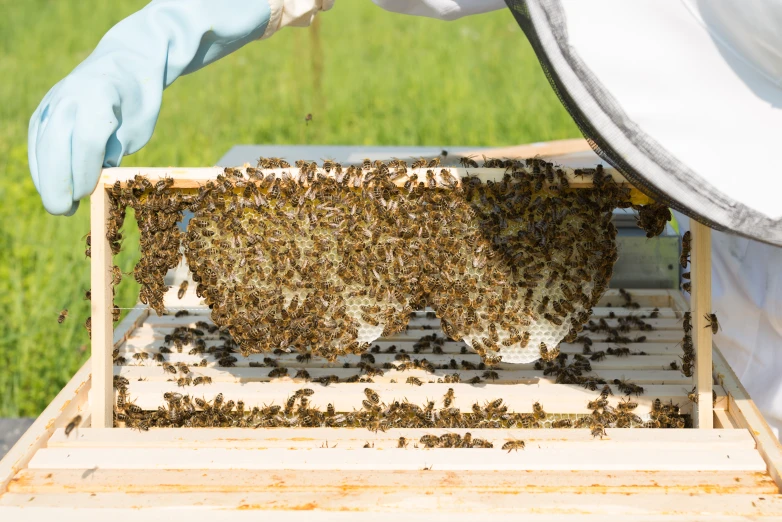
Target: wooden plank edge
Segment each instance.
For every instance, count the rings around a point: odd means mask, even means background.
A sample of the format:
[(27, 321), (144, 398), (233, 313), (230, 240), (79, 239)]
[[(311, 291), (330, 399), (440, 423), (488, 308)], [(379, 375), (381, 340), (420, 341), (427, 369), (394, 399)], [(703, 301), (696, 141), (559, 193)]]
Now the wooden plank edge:
[(0, 462), (0, 495), (5, 491), (9, 482), (16, 473), (27, 465), (33, 457), (36, 451), (45, 445), (56, 428), (67, 425), (79, 412), (85, 412), (88, 405), (88, 394), (91, 387), (91, 361), (87, 360), (10, 450)]

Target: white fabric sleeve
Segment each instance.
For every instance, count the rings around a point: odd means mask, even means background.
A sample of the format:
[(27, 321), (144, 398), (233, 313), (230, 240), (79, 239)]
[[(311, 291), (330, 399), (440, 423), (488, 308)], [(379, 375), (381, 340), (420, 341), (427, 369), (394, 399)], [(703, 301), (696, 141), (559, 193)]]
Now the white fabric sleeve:
[(371, 0), (378, 6), (388, 11), (404, 14), (434, 18), (449, 21), (463, 17), (508, 8), (504, 0)]
[(270, 37), (280, 29), (285, 26), (298, 27), (306, 27), (310, 25), (319, 11), (327, 11), (333, 7), (335, 0), (269, 0), (271, 11), (270, 20), (264, 33), (260, 39), (264, 39)]

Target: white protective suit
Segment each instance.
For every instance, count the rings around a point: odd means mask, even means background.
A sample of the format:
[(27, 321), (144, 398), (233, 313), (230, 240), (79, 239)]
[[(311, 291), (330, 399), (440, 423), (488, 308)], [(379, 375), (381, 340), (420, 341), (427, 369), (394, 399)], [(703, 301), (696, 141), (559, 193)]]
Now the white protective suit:
[[(567, 18), (567, 31), (588, 67), (637, 125), (718, 189), (736, 197), (775, 220), (782, 216), (781, 182), (768, 175), (773, 171), (779, 177), (777, 164), (751, 163), (766, 161), (759, 153), (778, 150), (782, 120), (782, 99), (777, 88), (782, 85), (782, 2), (769, 0), (629, 2), (613, 0), (562, 0), (557, 7)], [(722, 327), (714, 342), (719, 347), (779, 438), (782, 427), (782, 248), (730, 233), (714, 231), (712, 239), (713, 258), (712, 293), (714, 311), (718, 316)], [(448, 20), (507, 7), (504, 0), (372, 0), (389, 11)], [(683, 61), (676, 75), (666, 76), (654, 68), (656, 59), (645, 56), (644, 48), (669, 48), (703, 55), (702, 71)], [(628, 46), (636, 45), (637, 61), (617, 61), (617, 52), (608, 50), (621, 39), (622, 29), (650, 38), (652, 46), (628, 34)], [(727, 67), (718, 61), (739, 61), (730, 65), (737, 78), (721, 81), (718, 89), (703, 88), (698, 82), (714, 82)], [(661, 41), (653, 39), (657, 23), (680, 24), (681, 32)], [(750, 164), (748, 170), (761, 176), (752, 182), (746, 181), (747, 172), (735, 169), (738, 162)], [(682, 233), (689, 229), (689, 218), (676, 212)], [(649, 96), (651, 90), (668, 94), (661, 101)], [(748, 118), (749, 125), (737, 125), (738, 118)], [(719, 53), (709, 52), (715, 44), (721, 48)], [(719, 224), (730, 225), (730, 216)], [(711, 113), (699, 113), (705, 105)], [(726, 169), (726, 158), (734, 163)], [(636, 10), (634, 20), (627, 13)]]

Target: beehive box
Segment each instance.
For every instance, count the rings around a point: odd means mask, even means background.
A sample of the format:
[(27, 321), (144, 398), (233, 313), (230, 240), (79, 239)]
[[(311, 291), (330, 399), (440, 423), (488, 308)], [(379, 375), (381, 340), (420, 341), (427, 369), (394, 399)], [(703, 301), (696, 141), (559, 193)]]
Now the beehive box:
[[(607, 397), (613, 405), (630, 400), (638, 403), (636, 414), (647, 417), (656, 401), (679, 404), (681, 413), (693, 416), (697, 429), (608, 428), (603, 436), (593, 436), (589, 429), (405, 428), (371, 431), (364, 428), (202, 428), (133, 430), (113, 427), (113, 374), (127, 378), (129, 398), (146, 411), (157, 408), (165, 391), (244, 402), (247, 409), (278, 404), (302, 389), (313, 389), (308, 403), (325, 411), (330, 403), (338, 413), (361, 410), (366, 386), (378, 393), (383, 404), (406, 400), (418, 405), (436, 400), (438, 410), (449, 388), (454, 390), (453, 407), (465, 411), (501, 397), (511, 411), (532, 414), (537, 401), (547, 413), (540, 425), (590, 415), (587, 403), (596, 399), (599, 391), (557, 383), (530, 364), (499, 364), (495, 376), (485, 379), (478, 355), (462, 352), (462, 343), (444, 342), (437, 353), (414, 354), (422, 336), (441, 335), (438, 322), (422, 310), (411, 320), (406, 331), (374, 343), (376, 364), (393, 361), (403, 350), (412, 357), (425, 357), (437, 366), (456, 359), (459, 369), (392, 371), (372, 377), (373, 383), (343, 382), (358, 374), (359, 355), (346, 355), (333, 362), (315, 357), (301, 362), (292, 354), (270, 356), (291, 371), (306, 370), (313, 379), (334, 374), (342, 381), (328, 386), (289, 378), (271, 379), (263, 355), (238, 356), (234, 367), (219, 367), (213, 357), (177, 352), (163, 355), (167, 362), (190, 363), (193, 376), (211, 377), (211, 384), (180, 387), (152, 361), (132, 358), (135, 353), (155, 354), (175, 327), (212, 321), (191, 285), (182, 300), (174, 287), (165, 298), (168, 310), (188, 309), (188, 316), (158, 316), (140, 307), (113, 330), (110, 321), (109, 256), (93, 249), (93, 355), (0, 464), (0, 513), (7, 512), (10, 520), (50, 514), (61, 520), (98, 516), (128, 518), (186, 508), (190, 519), (257, 518), (259, 511), (279, 519), (420, 518), (476, 519), (482, 516), (543, 519), (723, 520), (782, 517), (779, 444), (716, 347), (713, 352), (701, 312), (708, 309), (708, 230), (696, 227), (693, 249), (693, 317), (698, 366), (692, 379), (670, 366), (681, 357), (682, 316), (690, 308), (678, 291), (629, 289), (634, 307), (617, 291), (609, 290), (593, 310), (593, 319), (615, 324), (621, 316), (642, 316), (655, 330), (643, 332), (647, 341), (627, 344), (631, 355), (592, 362), (592, 374), (607, 381), (626, 380), (644, 388), (643, 394), (629, 398), (620, 393)], [(489, 442), (493, 448), (426, 448), (421, 437), (466, 435)], [(94, 227), (103, 222), (102, 190), (93, 195)], [(610, 347), (600, 343), (605, 334), (593, 331), (593, 352)], [(563, 344), (560, 349), (571, 357), (583, 350), (581, 345)], [(525, 441), (523, 450), (502, 449), (513, 441)], [(111, 348), (127, 361), (112, 366)], [(436, 382), (458, 371), (461, 382)], [(701, 398), (696, 406), (687, 398), (693, 388)], [(66, 435), (66, 428), (78, 414), (82, 420)], [(406, 383), (408, 376), (422, 380), (420, 387)], [(465, 382), (473, 377), (482, 377), (478, 385)], [(192, 366), (205, 358), (206, 367)]]

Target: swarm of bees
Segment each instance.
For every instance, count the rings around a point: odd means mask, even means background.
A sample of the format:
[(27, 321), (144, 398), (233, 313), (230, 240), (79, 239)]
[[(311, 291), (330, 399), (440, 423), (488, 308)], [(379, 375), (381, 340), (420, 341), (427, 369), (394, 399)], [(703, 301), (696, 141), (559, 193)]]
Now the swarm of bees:
[[(168, 178), (153, 184), (142, 176), (138, 175), (123, 186), (118, 180), (109, 192), (109, 215), (107, 235), (113, 255), (120, 251), (122, 241), (121, 228), (124, 222), (127, 207), (133, 208), (139, 226), (141, 257), (134, 270), (134, 278), (141, 286), (139, 297), (141, 302), (148, 305), (160, 315), (164, 313), (163, 297), (168, 289), (164, 282), (165, 273), (179, 264), (181, 258), (180, 247), (182, 233), (176, 223), (182, 220), (183, 212), (191, 198), (171, 189), (174, 180)], [(113, 284), (118, 285), (121, 279), (121, 273), (116, 266), (113, 272)]]
[[(297, 178), (286, 172), (265, 173), (263, 169), (291, 167), (280, 158), (261, 158), (258, 168), (228, 169), (215, 181), (208, 182), (194, 195), (172, 190), (170, 178), (153, 184), (141, 176), (112, 188), (108, 237), (113, 253), (120, 250), (126, 206), (132, 207), (140, 224), (142, 257), (133, 274), (141, 286), (140, 300), (163, 314), (164, 274), (179, 263), (182, 242), (200, 295), (207, 300), (216, 324), (229, 330), (244, 354), (289, 349), (333, 358), (341, 354), (363, 352), (372, 339), (404, 330), (411, 309), (429, 303), (452, 339), (463, 340), (483, 356), (525, 363), (536, 359), (541, 341), (554, 348), (564, 337), (574, 338), (606, 287), (616, 257), (615, 230), (609, 221), (613, 207), (629, 207), (629, 189), (614, 182), (601, 168), (581, 170), (579, 175), (593, 177), (594, 189), (570, 190), (565, 172), (545, 160), (487, 160), (483, 166), (506, 169), (503, 181), (482, 183), (478, 178), (455, 179), (436, 159), (415, 161), (410, 167), (402, 160), (369, 162), (346, 167), (329, 160), (320, 167), (314, 162), (296, 161)], [(638, 207), (645, 213), (641, 225), (651, 227), (664, 217), (662, 211)], [(185, 237), (176, 226), (186, 208), (196, 212)]]

